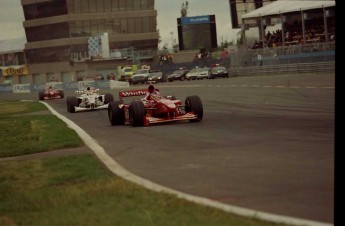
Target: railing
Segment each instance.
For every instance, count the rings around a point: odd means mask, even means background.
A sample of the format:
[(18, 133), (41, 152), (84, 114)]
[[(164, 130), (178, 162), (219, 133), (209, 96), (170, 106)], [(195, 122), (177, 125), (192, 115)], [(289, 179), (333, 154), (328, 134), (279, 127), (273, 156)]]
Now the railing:
[(229, 72), (231, 76), (248, 76), (252, 75), (273, 74), (298, 73), (321, 72), (334, 72), (335, 70), (335, 60), (330, 62), (305, 63), (291, 64), (270, 65), (266, 66), (257, 66), (239, 67), (229, 68)]
[(303, 45), (300, 44), (287, 46), (283, 46), (271, 48), (238, 50), (240, 51), (230, 55), (229, 59), (231, 67), (241, 67), (254, 66), (258, 65), (258, 55), (261, 55), (262, 60), (265, 66), (270, 65), (294, 64), (299, 63), (307, 63), (322, 62), (335, 61), (335, 42), (331, 42), (325, 43), (316, 42), (316, 43), (307, 44)]

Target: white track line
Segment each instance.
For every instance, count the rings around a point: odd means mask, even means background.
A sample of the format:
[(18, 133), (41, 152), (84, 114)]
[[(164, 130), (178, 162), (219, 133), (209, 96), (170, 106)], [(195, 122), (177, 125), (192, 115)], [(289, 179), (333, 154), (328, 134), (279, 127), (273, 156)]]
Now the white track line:
[(267, 221), (279, 223), (283, 223), (295, 225), (312, 226), (331, 226), (334, 224), (331, 224), (303, 219), (285, 216), (272, 214), (264, 212), (229, 205), (211, 200), (201, 197), (183, 193), (160, 185), (145, 179), (137, 176), (133, 174), (124, 168), (109, 156), (105, 151), (102, 146), (99, 145), (98, 142), (72, 121), (64, 116), (60, 114), (55, 110), (47, 103), (43, 101), (38, 101), (45, 105), (53, 114), (63, 121), (72, 129), (76, 131), (76, 132), (84, 142), (96, 155), (106, 166), (110, 171), (119, 176), (127, 180), (135, 183), (153, 191), (160, 192), (164, 192), (176, 195), (177, 197), (185, 199), (189, 201), (203, 205), (212, 207), (231, 213), (251, 218), (255, 218), (260, 219)]

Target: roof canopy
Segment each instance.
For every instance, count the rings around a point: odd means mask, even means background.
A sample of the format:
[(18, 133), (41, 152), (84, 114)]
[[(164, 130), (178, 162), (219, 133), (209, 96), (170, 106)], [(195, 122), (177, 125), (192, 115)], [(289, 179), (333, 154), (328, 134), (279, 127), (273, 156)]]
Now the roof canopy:
[(290, 1), (284, 0), (278, 0), (248, 13), (243, 15), (242, 18), (243, 19), (255, 18), (263, 16), (275, 15), (287, 13), (291, 12), (304, 11), (313, 9), (324, 8), (335, 6), (335, 1), (331, 0), (288, 0)]

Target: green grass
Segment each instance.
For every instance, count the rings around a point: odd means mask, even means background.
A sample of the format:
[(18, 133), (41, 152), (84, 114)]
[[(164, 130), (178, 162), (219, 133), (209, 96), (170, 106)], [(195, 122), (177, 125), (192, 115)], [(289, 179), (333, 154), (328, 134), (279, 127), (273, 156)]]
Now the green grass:
[[(254, 218), (241, 217), (212, 208), (198, 205), (165, 193), (157, 193), (143, 188), (125, 180), (113, 174), (92, 154), (75, 155), (26, 160), (9, 160), (0, 162), (0, 226), (7, 226), (19, 225), (24, 226), (61, 226), (65, 225), (78, 226), (112, 226), (116, 225), (123, 226), (150, 226), (154, 225), (169, 226), (227, 226), (231, 225), (240, 226), (280, 226), (285, 225), (261, 221)], [(19, 112), (27, 113), (31, 109), (46, 110), (35, 103), (20, 103), (26, 106), (19, 105), (11, 110), (6, 109), (9, 116), (1, 115), (0, 120), (1, 130), (5, 128), (5, 132), (1, 132), (0, 137), (8, 136), (10, 139), (1, 138), (1, 154), (11, 156), (42, 151), (47, 151), (63, 147), (71, 147), (81, 142), (74, 132), (54, 116), (50, 115), (18, 115), (17, 108), (26, 109)], [(10, 109), (15, 105), (11, 103)]]
[(88, 226), (137, 225), (148, 226), (155, 225), (174, 226), (179, 225), (197, 226), (204, 225), (211, 226), (244, 225), (248, 226), (271, 225), (279, 225), (248, 218), (240, 217), (211, 208), (197, 205), (168, 194), (151, 192), (112, 174), (92, 155), (87, 154), (20, 161), (8, 161), (0, 163), (0, 225), (25, 225), (42, 226), (79, 225)]
[[(83, 143), (74, 130), (67, 128), (65, 123), (60, 120), (55, 116), (49, 113), (48, 109), (42, 104), (38, 102), (0, 102), (0, 141), (1, 145), (0, 150), (0, 157), (5, 157), (16, 156), (61, 149), (65, 148), (76, 147), (83, 145)], [(34, 112), (39, 112), (35, 114)]]
[(28, 101), (29, 102), (15, 101), (0, 101), (0, 117), (5, 116), (12, 115), (29, 113), (48, 110), (44, 105), (38, 102), (34, 102)]

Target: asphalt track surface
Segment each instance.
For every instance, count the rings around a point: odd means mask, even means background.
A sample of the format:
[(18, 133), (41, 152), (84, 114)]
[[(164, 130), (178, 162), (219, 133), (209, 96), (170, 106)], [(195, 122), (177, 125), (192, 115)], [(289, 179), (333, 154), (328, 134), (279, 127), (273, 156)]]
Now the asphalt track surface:
[[(96, 140), (113, 159), (127, 170), (138, 176), (163, 186), (182, 192), (226, 204), (284, 216), (288, 216), (332, 225), (334, 221), (334, 169), (335, 147), (334, 143), (335, 129), (335, 73), (319, 73), (315, 74), (299, 74), (241, 77), (222, 79), (164, 83), (156, 85), (162, 95), (173, 95), (182, 100), (191, 95), (199, 95), (202, 100), (204, 108), (204, 119), (197, 123), (182, 122), (154, 125), (148, 127), (110, 126), (106, 110), (71, 113), (67, 112), (66, 99), (45, 101), (56, 111), (74, 122)], [(0, 94), (0, 100), (29, 99), (38, 100), (38, 93), (22, 94)], [(116, 100), (119, 90), (101, 90), (113, 94)], [(129, 89), (143, 89), (148, 85), (134, 85)], [(69, 92), (65, 92), (65, 97), (75, 94)]]

